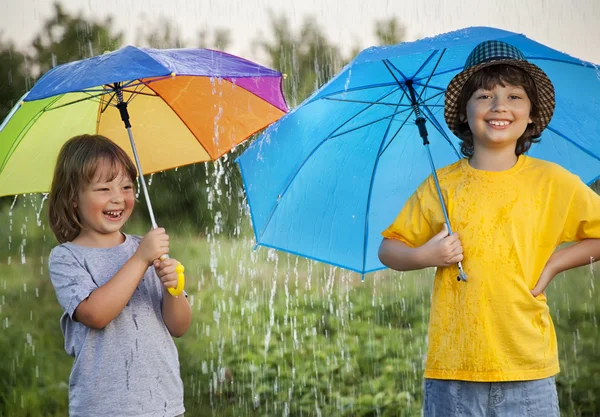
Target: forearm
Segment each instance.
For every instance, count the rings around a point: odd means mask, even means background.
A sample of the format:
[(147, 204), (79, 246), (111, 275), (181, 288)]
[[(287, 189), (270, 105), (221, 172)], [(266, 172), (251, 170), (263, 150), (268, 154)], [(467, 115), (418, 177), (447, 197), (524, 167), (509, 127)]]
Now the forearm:
[(75, 318), (86, 326), (97, 329), (102, 329), (118, 316), (129, 301), (144, 275), (148, 267), (147, 263), (134, 255), (121, 268), (106, 284), (93, 291), (88, 298), (80, 303), (75, 313)]
[(547, 267), (551, 269), (552, 273), (555, 275), (570, 269), (595, 262), (600, 259), (600, 239), (586, 239), (563, 249), (557, 251), (552, 255), (547, 263)]
[(398, 271), (407, 271), (421, 269), (431, 266), (426, 261), (426, 259), (423, 255), (422, 247), (416, 248), (412, 248), (399, 240), (391, 239), (384, 239), (379, 248), (379, 259), (385, 266)]
[(163, 297), (162, 313), (163, 319), (170, 333), (174, 337), (179, 337), (184, 335), (191, 323), (192, 314), (190, 305), (186, 297), (182, 295), (175, 297), (169, 294), (166, 290)]

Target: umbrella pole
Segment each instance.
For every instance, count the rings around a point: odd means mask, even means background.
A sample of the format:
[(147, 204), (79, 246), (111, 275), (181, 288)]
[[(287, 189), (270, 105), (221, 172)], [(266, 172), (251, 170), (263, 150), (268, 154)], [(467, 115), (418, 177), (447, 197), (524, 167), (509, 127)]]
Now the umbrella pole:
[(133, 135), (130, 127), (126, 127), (132, 148), (134, 157), (139, 174), (140, 181), (143, 192), (148, 209), (153, 229), (158, 228), (153, 211), (153, 210), (143, 173), (135, 145), (134, 144)]
[(127, 103), (122, 100), (122, 93), (118, 95), (119, 102), (116, 106), (121, 114), (121, 118), (124, 123), (127, 130), (136, 165), (139, 175), (140, 182), (148, 209), (153, 229), (158, 227), (156, 222), (148, 192), (141, 165), (135, 144), (129, 120), (129, 115), (127, 109)]
[[(416, 97), (416, 94), (412, 85), (412, 81), (407, 79), (406, 86), (408, 87), (414, 112), (416, 116), (416, 124), (419, 130), (419, 133), (423, 141), (423, 144), (426, 148), (431, 169), (443, 213), (449, 234), (453, 234), (442, 192), (437, 175), (435, 166), (429, 145), (427, 128), (425, 127), (426, 119), (421, 114)], [(457, 263), (459, 273), (457, 279), (459, 281), (467, 281), (467, 276), (462, 267), (462, 261)]]
[[(145, 199), (150, 217), (153, 229), (158, 228), (155, 218), (148, 192), (141, 165), (133, 137), (127, 107), (127, 103), (123, 99), (122, 91), (119, 85), (115, 85), (115, 88), (118, 101), (116, 106), (119, 111), (128, 133), (128, 135), (133, 153), (135, 162), (138, 172), (140, 181)], [(176, 288), (168, 288), (167, 290), (173, 297), (178, 297), (183, 291), (185, 279), (184, 274), (184, 267), (179, 263), (176, 267), (176, 271), (178, 275), (178, 282)], [(169, 258), (168, 254), (165, 254), (160, 257), (160, 260), (164, 260)]]

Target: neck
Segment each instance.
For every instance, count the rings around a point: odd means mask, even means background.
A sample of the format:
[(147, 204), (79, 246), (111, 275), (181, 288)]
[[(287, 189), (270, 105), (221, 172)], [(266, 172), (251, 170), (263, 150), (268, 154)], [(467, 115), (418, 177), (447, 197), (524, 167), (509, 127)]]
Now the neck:
[(501, 149), (494, 149), (482, 147), (479, 147), (474, 150), (473, 156), (469, 159), (469, 163), (473, 168), (486, 171), (498, 172), (507, 170), (513, 167), (518, 162), (518, 157), (516, 156), (514, 147), (509, 147)]
[(87, 247), (96, 248), (109, 248), (117, 246), (125, 241), (125, 236), (119, 231), (114, 233), (106, 234), (100, 234), (86, 233), (83, 231), (71, 242), (78, 245)]

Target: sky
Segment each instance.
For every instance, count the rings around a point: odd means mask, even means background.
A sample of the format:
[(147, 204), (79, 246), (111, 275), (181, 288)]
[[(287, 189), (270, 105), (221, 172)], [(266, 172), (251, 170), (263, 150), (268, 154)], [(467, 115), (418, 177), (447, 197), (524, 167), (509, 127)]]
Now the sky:
[[(82, 13), (86, 18), (102, 19), (113, 15), (114, 29), (124, 32), (126, 44), (135, 44), (138, 29), (149, 23), (157, 23), (161, 16), (173, 21), (179, 29), (182, 38), (192, 46), (199, 30), (229, 29), (232, 36), (232, 44), (228, 52), (266, 64), (253, 44), (257, 38), (270, 38), (269, 13), (288, 17), (292, 30), (297, 30), (308, 15), (321, 26), (331, 41), (347, 53), (356, 45), (367, 47), (375, 44), (374, 31), (375, 21), (395, 17), (406, 29), (406, 40), (413, 40), (469, 26), (491, 26), (524, 34), (530, 38), (573, 56), (600, 64), (600, 0), (341, 0), (62, 0), (61, 4), (71, 13)], [(27, 46), (52, 12), (54, 0), (0, 0), (0, 40), (9, 40), (21, 47)]]

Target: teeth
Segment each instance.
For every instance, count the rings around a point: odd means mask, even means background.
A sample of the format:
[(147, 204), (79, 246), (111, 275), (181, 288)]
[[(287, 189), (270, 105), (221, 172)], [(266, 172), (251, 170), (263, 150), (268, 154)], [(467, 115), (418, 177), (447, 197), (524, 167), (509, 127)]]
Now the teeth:
[(110, 216), (115, 216), (115, 217), (120, 215), (121, 213), (121, 211), (108, 211), (104, 213)]
[(510, 124), (510, 122), (506, 121), (499, 121), (491, 120), (493, 121), (489, 121), (488, 123), (495, 126), (506, 126)]

